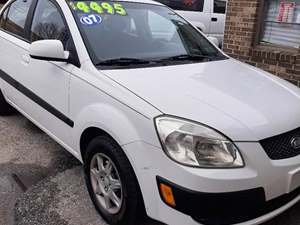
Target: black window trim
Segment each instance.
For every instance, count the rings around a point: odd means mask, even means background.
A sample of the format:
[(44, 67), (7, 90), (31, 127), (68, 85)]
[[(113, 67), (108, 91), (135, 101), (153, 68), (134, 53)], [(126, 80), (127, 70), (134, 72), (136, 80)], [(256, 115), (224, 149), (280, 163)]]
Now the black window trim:
[(226, 15), (227, 7), (227, 3), (228, 5), (227, 1), (224, 0), (225, 4), (225, 12), (224, 13), (216, 12), (215, 11), (216, 7), (215, 9), (215, 2), (218, 1), (223, 1), (221, 0), (213, 0), (213, 13), (222, 15)]
[[(9, 5), (5, 5), (7, 6), (3, 6), (2, 10), (1, 8), (0, 18), (0, 22), (1, 20), (4, 15), (4, 14), (8, 8), (7, 15), (9, 10), (8, 7), (9, 9)], [(6, 19), (7, 19), (6, 17), (5, 21), (6, 23)], [(1, 26), (0, 28), (1, 30)]]
[[(0, 27), (0, 31), (1, 31), (10, 35), (14, 37), (27, 43), (30, 43), (29, 40), (26, 39), (26, 29), (27, 29), (26, 25), (29, 18), (29, 13), (32, 6), (32, 4), (37, 0), (32, 0), (31, 6), (30, 7), (25, 21), (24, 32), (24, 37), (21, 36), (11, 32), (7, 30)], [(1, 12), (0, 17), (2, 17), (4, 12), (8, 9), (7, 15), (8, 15), (10, 10), (10, 6), (15, 2), (18, 0), (14, 0), (9, 3), (9, 4), (5, 6)]]
[(25, 36), (27, 39), (29, 44), (30, 43), (31, 45), (30, 34), (30, 29), (34, 15), (35, 11), (37, 6), (38, 0), (33, 0), (32, 4), (29, 10), (27, 20), (25, 24)]
[[(67, 50), (70, 52), (71, 62), (73, 65), (79, 68), (81, 67), (81, 64), (78, 55), (74, 40), (70, 29), (64, 14), (59, 4), (54, 0), (46, 0), (49, 1), (55, 6), (59, 13), (62, 18), (64, 25), (66, 28), (71, 40), (71, 48)], [(35, 2), (31, 12), (30, 13), (30, 18), (28, 22), (27, 32), (29, 43), (32, 43), (30, 38), (31, 34), (31, 28), (36, 10), (38, 3), (41, 0), (32, 0)]]
[[(24, 29), (24, 37), (22, 37), (4, 29), (3, 30), (0, 26), (0, 31), (2, 31), (8, 34), (17, 38), (18, 39), (30, 44), (32, 43), (30, 39), (31, 32), (31, 28), (37, 5), (39, 0), (32, 0), (26, 19)], [(72, 46), (69, 50), (71, 54), (72, 60), (71, 58), (71, 63), (79, 68), (81, 67), (81, 65), (76, 48), (73, 37), (66, 19), (64, 14), (59, 4), (54, 0), (47, 0), (54, 4), (62, 18), (65, 26), (66, 26), (67, 31), (70, 36), (71, 40), (71, 46)], [(6, 9), (8, 9), (8, 13), (9, 13), (9, 9), (11, 5), (12, 4), (18, 0), (14, 0), (8, 4), (1, 12), (0, 17), (2, 17)]]

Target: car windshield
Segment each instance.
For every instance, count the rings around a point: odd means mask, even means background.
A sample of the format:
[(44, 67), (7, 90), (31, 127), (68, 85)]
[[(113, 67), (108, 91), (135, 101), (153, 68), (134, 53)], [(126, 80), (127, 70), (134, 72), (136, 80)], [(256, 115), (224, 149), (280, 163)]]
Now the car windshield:
[(201, 33), (174, 12), (165, 6), (132, 2), (116, 1), (69, 1), (69, 5), (72, 10), (90, 55), (94, 64), (98, 66), (128, 66), (137, 65), (141, 66), (152, 65), (160, 63), (179, 63), (190, 63), (204, 61), (220, 60), (226, 57), (209, 42), (203, 36)]

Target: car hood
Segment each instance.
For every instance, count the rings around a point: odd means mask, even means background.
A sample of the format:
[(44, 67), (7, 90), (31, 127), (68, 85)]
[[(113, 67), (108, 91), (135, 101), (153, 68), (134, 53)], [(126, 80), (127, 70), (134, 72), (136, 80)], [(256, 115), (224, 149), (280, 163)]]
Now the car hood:
[(232, 59), (201, 63), (170, 66), (135, 69), (107, 70), (103, 72), (108, 76), (164, 113), (196, 121), (212, 127), (218, 130), (230, 138), (235, 141), (256, 141), (292, 130), (300, 126), (300, 89), (289, 83), (254, 67), (242, 63)]

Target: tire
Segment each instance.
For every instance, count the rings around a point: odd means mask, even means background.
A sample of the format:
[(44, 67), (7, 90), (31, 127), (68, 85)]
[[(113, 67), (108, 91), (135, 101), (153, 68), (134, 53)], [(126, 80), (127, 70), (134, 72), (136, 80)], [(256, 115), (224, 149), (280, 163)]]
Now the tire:
[[(84, 169), (87, 188), (91, 198), (97, 210), (106, 221), (111, 225), (136, 225), (141, 218), (144, 218), (145, 212), (141, 192), (134, 172), (129, 161), (120, 146), (112, 139), (106, 136), (99, 136), (92, 140), (88, 146), (84, 158)], [(101, 170), (99, 165), (103, 165), (103, 169), (107, 168), (108, 162), (111, 159), (111, 177), (117, 181), (119, 177), (121, 190), (116, 189), (115, 195), (120, 200), (119, 209), (116, 209), (118, 204), (114, 204), (113, 200), (106, 203), (104, 194), (108, 189), (107, 194), (112, 189), (109, 184), (107, 189), (105, 182), (110, 179), (104, 174), (103, 176), (99, 175)], [(106, 204), (110, 205), (112, 209), (106, 209)], [(92, 175), (91, 168), (93, 172), (96, 171), (97, 175)], [(94, 178), (100, 176), (100, 180)], [(95, 187), (99, 189), (95, 191)]]
[(0, 116), (7, 116), (11, 115), (15, 113), (15, 109), (10, 105), (7, 103), (0, 89)]

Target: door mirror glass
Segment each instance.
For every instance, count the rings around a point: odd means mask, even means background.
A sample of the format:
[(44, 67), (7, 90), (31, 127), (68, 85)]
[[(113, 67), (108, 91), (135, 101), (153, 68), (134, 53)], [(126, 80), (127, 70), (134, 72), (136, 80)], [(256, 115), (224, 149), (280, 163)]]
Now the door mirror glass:
[(31, 44), (29, 49), (30, 57), (35, 59), (42, 60), (51, 61), (68, 62), (69, 57), (69, 53), (68, 51), (64, 51), (64, 48), (62, 42), (58, 40), (43, 40), (39, 41), (36, 41)]

